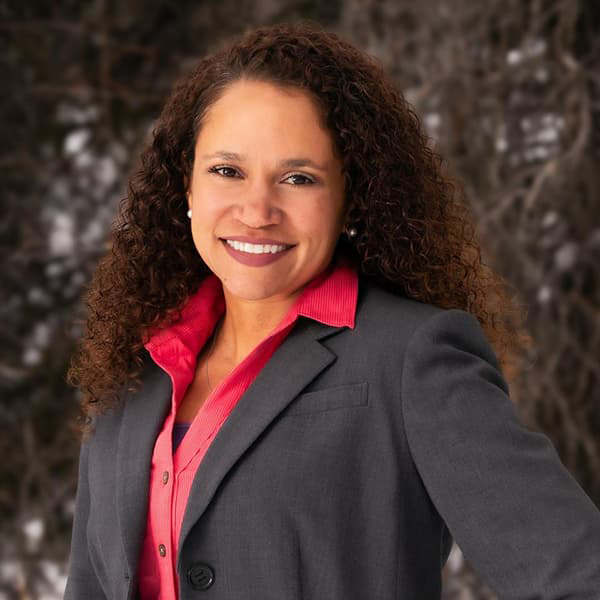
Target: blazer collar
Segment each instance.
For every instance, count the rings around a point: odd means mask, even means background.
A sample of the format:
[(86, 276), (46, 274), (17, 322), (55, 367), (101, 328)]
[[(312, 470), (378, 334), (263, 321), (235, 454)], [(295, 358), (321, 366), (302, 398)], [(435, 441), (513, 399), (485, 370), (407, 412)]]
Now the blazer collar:
[[(226, 474), (247, 449), (276, 416), (322, 371), (336, 359), (336, 355), (319, 341), (345, 329), (300, 316), (293, 329), (276, 350), (235, 406), (211, 443), (194, 478), (179, 538), (178, 556), (193, 525), (201, 517)], [(119, 523), (130, 573), (136, 573), (146, 522), (150, 468), (154, 441), (169, 410), (172, 391), (171, 377), (146, 354), (142, 388), (136, 395), (126, 398), (118, 439), (117, 462), (117, 499)]]

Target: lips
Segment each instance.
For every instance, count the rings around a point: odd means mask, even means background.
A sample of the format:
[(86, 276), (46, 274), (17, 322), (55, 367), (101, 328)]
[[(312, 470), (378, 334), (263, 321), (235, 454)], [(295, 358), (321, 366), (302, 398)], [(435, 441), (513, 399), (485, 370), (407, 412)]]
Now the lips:
[(248, 266), (258, 267), (270, 264), (282, 259), (285, 256), (295, 247), (290, 245), (280, 252), (272, 253), (262, 253), (260, 254), (248, 253), (237, 250), (231, 246), (223, 239), (221, 239), (222, 243), (229, 255), (237, 261)]

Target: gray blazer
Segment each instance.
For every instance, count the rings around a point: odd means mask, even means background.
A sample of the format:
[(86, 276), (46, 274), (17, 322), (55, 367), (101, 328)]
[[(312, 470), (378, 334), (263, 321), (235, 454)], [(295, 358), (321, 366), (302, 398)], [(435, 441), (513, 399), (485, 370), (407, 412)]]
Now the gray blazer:
[[(302, 316), (235, 407), (212, 442), (194, 479), (179, 540), (177, 567), (181, 599), (250, 600), (440, 600), (442, 569), (454, 539), (484, 582), (505, 600), (596, 600), (600, 598), (600, 512), (560, 461), (548, 437), (528, 429), (519, 420), (495, 355), (474, 315), (458, 309), (447, 310), (394, 295), (361, 279), (355, 329), (330, 326)], [(97, 419), (95, 434), (82, 444), (66, 599), (136, 599), (136, 570), (146, 519), (149, 470), (154, 442), (170, 406), (171, 378), (146, 355), (142, 390), (126, 397), (120, 408)]]

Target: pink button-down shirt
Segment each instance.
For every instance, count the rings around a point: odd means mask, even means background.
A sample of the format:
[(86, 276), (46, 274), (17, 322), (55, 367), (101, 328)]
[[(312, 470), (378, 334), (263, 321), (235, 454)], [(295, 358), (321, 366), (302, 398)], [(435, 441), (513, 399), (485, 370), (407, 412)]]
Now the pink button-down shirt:
[(298, 316), (305, 316), (333, 326), (354, 328), (358, 286), (357, 272), (348, 259), (341, 257), (307, 285), (280, 323), (212, 392), (200, 408), (181, 443), (173, 454), (172, 437), (177, 409), (194, 377), (197, 356), (226, 309), (221, 281), (213, 274), (206, 277), (184, 307), (179, 321), (157, 332), (145, 345), (154, 361), (170, 375), (172, 383), (171, 409), (156, 440), (151, 465), (147, 526), (138, 568), (139, 590), (142, 600), (169, 600), (178, 598), (178, 585), (176, 571), (176, 552), (186, 504), (195, 474), (212, 440), (237, 402), (269, 359), (291, 330)]

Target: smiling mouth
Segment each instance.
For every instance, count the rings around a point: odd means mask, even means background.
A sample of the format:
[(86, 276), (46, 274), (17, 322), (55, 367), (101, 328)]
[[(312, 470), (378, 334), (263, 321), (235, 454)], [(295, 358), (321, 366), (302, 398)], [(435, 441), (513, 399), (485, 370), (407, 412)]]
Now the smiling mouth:
[(249, 254), (258, 255), (278, 254), (294, 247), (296, 245), (284, 244), (254, 244), (247, 242), (241, 242), (234, 240), (228, 240), (223, 238), (219, 238), (222, 242), (235, 250)]

